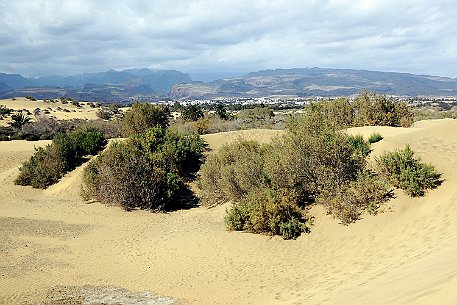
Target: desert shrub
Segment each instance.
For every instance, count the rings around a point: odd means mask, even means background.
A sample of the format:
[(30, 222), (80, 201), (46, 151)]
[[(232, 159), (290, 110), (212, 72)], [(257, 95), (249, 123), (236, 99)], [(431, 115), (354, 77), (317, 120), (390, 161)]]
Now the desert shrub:
[(4, 118), (2, 117), (10, 115), (13, 111), (14, 110), (6, 107), (7, 106), (1, 105), (0, 106), (0, 118)]
[(202, 110), (200, 106), (196, 105), (187, 105), (189, 106), (185, 106), (182, 110), (182, 118), (186, 121), (196, 121), (204, 117), (203, 111)]
[(23, 125), (19, 133), (23, 139), (25, 135), (32, 135), (37, 138), (42, 140), (46, 140), (51, 139), (58, 133), (63, 132), (66, 130), (65, 126), (55, 119), (43, 115), (37, 115), (34, 122), (31, 122), (27, 124)]
[(413, 122), (413, 113), (405, 102), (396, 102), (393, 98), (389, 98), (384, 95), (379, 95), (369, 92), (362, 92), (355, 100), (353, 104), (355, 116), (354, 117), (354, 126), (364, 126), (368, 125), (371, 126), (376, 125), (410, 127)]
[(347, 98), (341, 98), (331, 101), (326, 101), (322, 102), (312, 103), (305, 109), (311, 111), (317, 111), (322, 113), (327, 119), (332, 126), (340, 129), (349, 127), (354, 125), (354, 121), (355, 111), (353, 106)]
[(381, 205), (391, 197), (391, 192), (388, 185), (385, 181), (374, 175), (370, 172), (366, 171), (358, 175), (357, 179), (348, 183), (347, 185), (340, 186), (336, 186), (337, 191), (330, 194), (323, 193), (319, 198), (319, 202), (323, 204), (327, 209), (327, 211), (344, 224), (348, 224), (359, 219), (362, 214), (366, 211), (370, 214), (376, 215)]
[(238, 114), (237, 119), (242, 128), (257, 128), (261, 127), (265, 128), (271, 128), (274, 124), (274, 114), (272, 110), (268, 108), (264, 107), (254, 107), (256, 108), (241, 110)]
[(20, 172), (14, 183), (20, 185), (30, 185), (35, 188), (46, 188), (51, 185), (56, 183), (65, 173), (72, 170), (82, 163), (84, 156), (96, 153), (103, 148), (106, 143), (102, 133), (97, 130), (92, 129), (83, 131), (56, 135), (51, 143), (44, 148), (37, 148), (34, 155), (28, 161), (24, 162), (20, 168)]
[(222, 132), (231, 131), (240, 129), (239, 123), (235, 120), (225, 120), (221, 119), (217, 116), (212, 116), (208, 115), (195, 121), (184, 121), (183, 119), (179, 118), (172, 121), (169, 128), (172, 130), (183, 132), (188, 132), (202, 134), (208, 134)]
[(200, 118), (196, 121), (194, 123), (195, 128), (198, 134), (207, 134), (209, 130), (210, 126), (210, 122), (208, 118), (203, 117), (201, 118)]
[(109, 120), (113, 117), (114, 113), (110, 110), (102, 107), (103, 108), (99, 108), (96, 112), (96, 116), (101, 119), (104, 120)]
[(145, 132), (152, 127), (159, 126), (164, 129), (169, 125), (169, 119), (170, 113), (169, 109), (165, 106), (149, 104), (150, 103), (134, 103), (131, 108), (131, 109), (126, 112), (124, 117), (122, 120), (122, 130), (125, 135), (128, 136), (136, 134), (140, 134)]
[(358, 172), (365, 167), (365, 157), (356, 150), (350, 143), (346, 134), (335, 129), (322, 113), (311, 112), (302, 117), (291, 121), (284, 136), (273, 143), (266, 159), (266, 172), (273, 188), (287, 189), (299, 193), (300, 200), (312, 203), (323, 190), (333, 190), (335, 185), (342, 185), (355, 179)]
[(399, 149), (392, 152), (386, 152), (376, 160), (379, 169), (382, 175), (384, 175), (389, 182), (396, 187), (404, 190), (407, 195), (414, 197), (424, 195), (425, 191), (437, 187), (440, 183), (440, 175), (436, 170), (433, 165), (421, 162), (420, 158), (415, 157), (413, 152), (409, 146), (407, 146), (403, 149)]
[[(235, 203), (227, 213), (226, 221), (228, 229), (264, 233), (278, 234), (289, 237), (296, 237), (305, 220), (297, 215), (305, 215), (306, 207), (315, 202), (323, 204), (327, 207), (328, 211), (345, 223), (358, 219), (364, 211), (374, 212), (383, 201), (384, 197), (388, 191), (378, 178), (362, 174), (366, 167), (366, 158), (369, 152), (369, 144), (360, 136), (350, 136), (339, 130), (320, 112), (309, 112), (303, 116), (291, 120), (284, 135), (275, 139), (272, 144), (264, 145), (250, 141), (239, 141), (223, 147), (216, 153), (208, 157), (200, 172), (199, 184), (202, 191), (202, 196), (205, 203), (214, 204), (230, 201)], [(281, 219), (274, 223), (271, 219)]]
[(368, 140), (370, 144), (378, 142), (382, 140), (383, 138), (381, 134), (377, 133), (372, 133), (374, 134), (371, 134)]
[(156, 161), (160, 159), (161, 167), (165, 168), (176, 173), (181, 177), (186, 178), (193, 178), (194, 173), (199, 169), (202, 158), (204, 143), (200, 137), (196, 134), (185, 134), (168, 130), (164, 130), (159, 127), (155, 127), (140, 135), (135, 136), (132, 140), (144, 151), (149, 153)]
[(144, 209), (161, 210), (173, 194), (175, 190), (168, 185), (168, 175), (162, 168), (154, 166), (150, 159), (137, 147), (128, 142), (118, 142), (113, 143), (110, 147), (94, 160), (85, 168), (83, 176), (83, 197), (87, 198), (93, 198), (103, 203), (117, 205), (121, 205), (125, 210), (129, 210), (139, 207)]
[(207, 157), (206, 162), (202, 165), (199, 178), (198, 183), (203, 192), (203, 203), (207, 205), (212, 205), (232, 200), (237, 201), (243, 198), (253, 189), (260, 187), (266, 183), (266, 177), (264, 171), (265, 147), (254, 141), (239, 140), (233, 143), (223, 146), (216, 154), (212, 154)]
[(137, 208), (155, 210), (166, 210), (176, 206), (177, 199), (187, 188), (184, 183), (198, 168), (202, 158), (203, 143), (197, 135), (188, 135), (166, 131), (157, 126), (143, 134), (132, 137), (122, 142), (118, 141), (109, 146), (104, 152), (90, 162), (84, 171), (82, 195), (86, 199), (92, 198), (107, 204), (119, 205), (126, 210), (131, 210)]
[(370, 146), (370, 142), (365, 141), (361, 135), (357, 135), (353, 136), (354, 135), (349, 135), (347, 139), (350, 145), (354, 148), (355, 152), (359, 154), (363, 157), (364, 157), (368, 156), (371, 151)]
[(277, 192), (270, 189), (259, 189), (251, 192), (242, 202), (233, 205), (227, 212), (225, 218), (226, 227), (230, 230), (244, 231), (276, 235), (281, 235), (285, 239), (295, 239), (303, 232), (308, 232), (308, 227), (309, 219), (304, 210), (299, 207), (294, 198), (286, 193)]
[(20, 168), (20, 173), (16, 179), (15, 184), (26, 186), (29, 185), (35, 188), (40, 188), (44, 189), (53, 184), (57, 183), (62, 176), (64, 175), (66, 167), (64, 160), (62, 160), (57, 147), (51, 144), (43, 148), (41, 147), (37, 148), (33, 156), (28, 161), (24, 162)]
[(4, 126), (0, 126), (0, 141), (8, 141), (12, 140), (11, 136), (12, 137), (14, 133), (14, 130), (10, 127)]
[(98, 130), (103, 133), (106, 139), (117, 138), (122, 137), (121, 124), (118, 120), (107, 121), (100, 119), (96, 120), (78, 120), (68, 121), (68, 124), (72, 126), (71, 128), (77, 130), (82, 130), (90, 128), (94, 128)]

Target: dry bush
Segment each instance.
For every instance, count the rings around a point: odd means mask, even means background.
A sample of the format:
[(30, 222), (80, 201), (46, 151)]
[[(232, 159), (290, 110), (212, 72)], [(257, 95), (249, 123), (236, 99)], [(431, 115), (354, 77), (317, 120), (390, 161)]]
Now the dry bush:
[(134, 136), (122, 142), (118, 141), (114, 143), (95, 159), (84, 169), (82, 194), (85, 199), (95, 199), (103, 203), (122, 206), (125, 210), (131, 210), (137, 208), (155, 210), (167, 210), (173, 208), (180, 208), (189, 203), (182, 200), (182, 195), (187, 193), (187, 187), (184, 182), (191, 178), (198, 169), (202, 159), (203, 141), (196, 135), (187, 135), (163, 130), (159, 127), (155, 127), (144, 134)]
[(366, 171), (359, 174), (356, 180), (352, 181), (346, 185), (340, 186), (336, 186), (336, 192), (325, 192), (319, 197), (318, 201), (326, 207), (328, 212), (340, 220), (344, 224), (348, 224), (359, 219), (364, 212), (375, 215), (378, 211), (382, 204), (391, 198), (391, 191), (387, 183), (383, 180), (369, 172)]
[(369, 144), (360, 137), (351, 137), (335, 128), (333, 124), (320, 112), (308, 112), (307, 114), (290, 122), (286, 133), (272, 142), (269, 146), (250, 141), (239, 141), (223, 147), (215, 154), (208, 157), (200, 172), (199, 184), (202, 190), (204, 202), (211, 204), (232, 201), (236, 204), (227, 213), (226, 222), (229, 229), (282, 235), (288, 238), (294, 238), (304, 230), (307, 218), (298, 216), (306, 214), (306, 207), (314, 202), (323, 203), (334, 216), (346, 223), (357, 219), (365, 211), (374, 212), (388, 191), (380, 181), (368, 176), (359, 174), (364, 171), (369, 150)]
[(359, 171), (363, 169), (366, 163), (365, 156), (361, 155), (350, 143), (346, 134), (336, 130), (321, 113), (311, 112), (302, 117), (290, 122), (286, 134), (280, 139), (273, 143), (266, 160), (266, 171), (273, 187), (292, 190), (300, 195), (300, 200), (311, 203), (322, 191), (334, 189), (334, 185), (341, 185), (355, 179)]
[(223, 146), (217, 154), (209, 155), (204, 164), (202, 165), (198, 182), (203, 194), (203, 203), (206, 205), (212, 205), (232, 200), (237, 201), (241, 199), (245, 196), (253, 189), (260, 187), (266, 183), (266, 179), (264, 171), (265, 147), (258, 143), (253, 141), (240, 140), (233, 143)]
[(280, 235), (285, 239), (295, 239), (303, 232), (309, 232), (310, 219), (305, 210), (298, 206), (295, 197), (286, 192), (274, 191), (270, 189), (257, 189), (249, 193), (249, 195), (238, 204), (233, 205), (227, 212), (225, 218), (227, 229), (232, 230), (276, 235)]

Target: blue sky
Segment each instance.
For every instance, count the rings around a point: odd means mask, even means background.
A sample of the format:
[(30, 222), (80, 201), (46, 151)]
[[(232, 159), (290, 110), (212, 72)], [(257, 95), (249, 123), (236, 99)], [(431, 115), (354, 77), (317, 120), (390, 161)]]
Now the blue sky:
[(186, 72), (245, 72), (278, 68), (307, 67), (347, 68), (415, 73), (457, 77), (457, 26), (454, 20), (457, 15), (456, 1), (382, 0), (313, 0), (226, 0), (159, 0), (103, 1), (75, 0), (71, 1), (35, 0), (0, 0), (0, 71), (28, 76), (90, 72), (139, 67), (162, 69), (174, 69)]

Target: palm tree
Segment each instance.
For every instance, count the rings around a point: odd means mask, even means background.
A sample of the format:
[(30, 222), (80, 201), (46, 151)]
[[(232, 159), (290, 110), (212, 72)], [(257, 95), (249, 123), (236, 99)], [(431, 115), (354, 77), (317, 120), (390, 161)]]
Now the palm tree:
[(16, 114), (12, 114), (11, 119), (13, 120), (8, 123), (11, 127), (19, 129), (21, 129), (22, 126), (30, 122), (31, 118), (26, 114), (25, 114), (21, 111)]

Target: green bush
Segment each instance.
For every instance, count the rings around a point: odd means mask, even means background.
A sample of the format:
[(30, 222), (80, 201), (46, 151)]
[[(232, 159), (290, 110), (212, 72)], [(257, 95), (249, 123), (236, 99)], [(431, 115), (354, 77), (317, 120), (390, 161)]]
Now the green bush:
[(381, 135), (378, 133), (375, 133), (371, 134), (368, 140), (370, 144), (378, 142), (382, 140), (383, 139), (382, 135)]
[(263, 107), (254, 107), (256, 108), (242, 110), (238, 113), (237, 120), (242, 128), (272, 128), (274, 124), (274, 119), (275, 115), (271, 109)]
[(88, 129), (88, 130), (64, 134), (59, 134), (55, 136), (52, 143), (43, 148), (37, 148), (34, 155), (28, 161), (24, 162), (20, 168), (20, 172), (14, 184), (23, 185), (30, 185), (35, 188), (46, 188), (51, 185), (57, 183), (64, 174), (72, 170), (82, 163), (84, 156), (97, 153), (105, 146), (106, 142), (102, 133), (94, 129)]
[(381, 205), (391, 197), (391, 192), (386, 182), (378, 177), (369, 172), (364, 172), (359, 174), (356, 180), (352, 181), (346, 185), (341, 186), (337, 186), (337, 191), (329, 194), (324, 193), (319, 199), (319, 202), (323, 204), (332, 215), (340, 220), (344, 224), (348, 224), (359, 219), (362, 214), (366, 211), (370, 214), (376, 215)]
[(136, 134), (140, 134), (145, 132), (149, 129), (153, 127), (158, 126), (164, 129), (168, 127), (169, 123), (169, 119), (170, 113), (169, 109), (165, 106), (158, 105), (154, 105), (149, 103), (134, 103), (131, 108), (131, 109), (126, 112), (122, 120), (122, 131), (126, 136), (130, 136)]
[(186, 121), (196, 121), (204, 117), (203, 111), (201, 109), (198, 105), (191, 105), (184, 107), (182, 110), (182, 118)]
[(239, 140), (233, 143), (223, 146), (217, 154), (209, 155), (205, 163), (202, 165), (198, 182), (203, 194), (203, 203), (207, 205), (212, 205), (232, 200), (237, 201), (241, 199), (245, 196), (253, 189), (266, 185), (266, 179), (264, 171), (265, 147), (254, 141)]
[(400, 127), (410, 127), (413, 122), (413, 114), (410, 108), (406, 103), (397, 101), (384, 95), (378, 95), (374, 93), (366, 91), (358, 95), (352, 103), (347, 98), (342, 98), (331, 101), (313, 103), (305, 108), (308, 112), (318, 112), (324, 115), (329, 121), (331, 125), (335, 128), (341, 129), (353, 126), (373, 126), (375, 125)]
[(296, 204), (296, 199), (286, 193), (279, 192), (268, 189), (258, 189), (250, 192), (249, 194), (241, 203), (232, 205), (231, 209), (227, 211), (225, 219), (226, 226), (228, 230), (246, 231), (254, 233), (260, 233), (276, 235), (280, 235), (287, 239), (295, 239), (303, 232), (308, 232), (309, 219), (305, 212)]
[(179, 197), (187, 192), (187, 187), (184, 182), (198, 169), (202, 159), (203, 141), (196, 135), (188, 135), (166, 131), (157, 126), (149, 130), (144, 134), (134, 136), (122, 142), (118, 141), (109, 146), (104, 152), (90, 162), (83, 172), (83, 185), (82, 194), (85, 199), (95, 199), (106, 204), (118, 205), (127, 210), (139, 208), (157, 211), (174, 208), (180, 202)]
[(359, 153), (350, 142), (348, 136), (344, 133), (335, 129), (329, 121), (321, 113), (311, 112), (300, 118), (289, 122), (287, 131), (282, 138), (274, 142), (267, 155), (265, 170), (273, 188), (288, 189), (297, 193), (301, 201), (312, 203), (321, 192), (334, 190), (335, 185), (342, 185), (355, 179), (357, 175), (365, 166), (365, 156)]
[[(226, 221), (228, 229), (264, 233), (278, 234), (291, 238), (296, 237), (303, 221), (296, 213), (305, 213), (306, 206), (316, 202), (324, 202), (326, 198), (332, 198), (340, 192), (335, 186), (350, 186), (354, 188), (363, 183), (354, 184), (366, 165), (366, 157), (369, 151), (368, 143), (360, 137), (351, 137), (333, 127), (323, 114), (316, 112), (311, 112), (289, 123), (287, 132), (268, 146), (250, 141), (239, 141), (223, 147), (215, 154), (209, 156), (201, 169), (199, 183), (204, 201), (210, 204), (232, 201), (236, 204), (227, 213)], [(328, 210), (337, 217), (346, 217), (338, 210), (328, 203)], [(367, 209), (361, 202), (353, 205), (359, 215)], [(271, 222), (278, 217), (280, 221)], [(373, 186), (380, 186), (373, 182)], [(365, 197), (358, 199), (363, 201)]]
[(3, 119), (3, 116), (7, 116), (11, 114), (13, 111), (14, 110), (6, 107), (7, 106), (1, 105), (0, 106), (0, 118)]
[(366, 142), (361, 135), (354, 135), (356, 136), (349, 135), (347, 139), (350, 145), (354, 148), (355, 152), (359, 154), (363, 157), (364, 157), (368, 156), (371, 151), (370, 146), (370, 142)]
[(424, 195), (425, 191), (437, 187), (440, 183), (440, 174), (436, 172), (436, 170), (433, 165), (422, 163), (420, 159), (414, 156), (414, 153), (409, 146), (401, 150), (399, 149), (392, 152), (386, 152), (377, 159), (377, 164), (380, 171), (393, 186), (404, 190), (407, 195), (414, 197)]
[(222, 147), (217, 153), (210, 155), (200, 171), (199, 184), (204, 202), (211, 205), (230, 201), (234, 204), (226, 214), (225, 221), (228, 229), (252, 232), (282, 235), (286, 238), (294, 238), (307, 229), (306, 208), (313, 203), (324, 205), (330, 214), (347, 224), (359, 220), (363, 213), (376, 214), (383, 203), (391, 197), (391, 191), (386, 180), (393, 179), (410, 194), (418, 194), (417, 186), (428, 188), (437, 185), (439, 177), (432, 166), (422, 164), (412, 157), (411, 153), (403, 152), (398, 156), (381, 157), (384, 165), (383, 175), (378, 176), (367, 170), (367, 157), (370, 152), (370, 144), (360, 136), (350, 136), (337, 128), (339, 124), (335, 124), (321, 111), (310, 111), (301, 117), (292, 119), (288, 124), (286, 132), (267, 146), (251, 141), (239, 141)]
[(312, 103), (306, 107), (307, 110), (313, 112), (319, 112), (323, 114), (334, 128), (341, 129), (350, 127), (354, 125), (355, 110), (353, 106), (350, 101), (346, 98), (340, 98), (331, 101), (327, 101)]
[(378, 95), (374, 93), (364, 91), (355, 100), (353, 104), (355, 116), (354, 119), (354, 125), (359, 126), (372, 126), (377, 125), (399, 127), (397, 126), (406, 127), (410, 127), (413, 122), (413, 114), (408, 105), (404, 102), (396, 102), (393, 98), (389, 98), (384, 95)]

